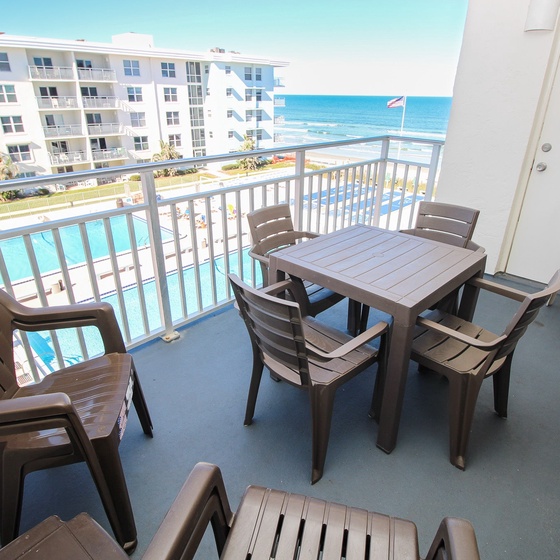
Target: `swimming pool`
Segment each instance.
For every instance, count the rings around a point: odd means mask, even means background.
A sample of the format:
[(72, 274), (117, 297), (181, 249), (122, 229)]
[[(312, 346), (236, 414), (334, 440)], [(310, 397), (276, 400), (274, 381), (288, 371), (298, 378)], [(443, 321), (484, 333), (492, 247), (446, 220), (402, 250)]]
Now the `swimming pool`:
[[(32, 276), (31, 266), (27, 257), (27, 253), (22, 236), (0, 241), (0, 250), (4, 258), (10, 278), (12, 283)], [(58, 258), (52, 231), (36, 233), (30, 235), (41, 276), (61, 269)], [(65, 259), (67, 266), (78, 265), (86, 261), (78, 224), (60, 228), (60, 235)], [(109, 253), (103, 220), (100, 219), (85, 223), (93, 260), (106, 257)], [(110, 218), (111, 229), (117, 253), (130, 250), (131, 246), (125, 214)], [(149, 235), (146, 221), (133, 215), (134, 240), (136, 247), (142, 247), (149, 244)], [(162, 228), (162, 236), (163, 242), (172, 239), (172, 233), (168, 230)]]

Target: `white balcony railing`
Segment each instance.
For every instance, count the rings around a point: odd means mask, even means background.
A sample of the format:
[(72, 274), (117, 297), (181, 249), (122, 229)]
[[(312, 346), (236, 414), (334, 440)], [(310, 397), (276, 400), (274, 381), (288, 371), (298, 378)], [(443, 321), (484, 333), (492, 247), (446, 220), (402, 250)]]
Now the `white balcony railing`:
[(93, 160), (96, 161), (116, 159), (122, 159), (127, 157), (126, 149), (121, 147), (113, 148), (99, 150), (93, 150), (92, 153)]
[(117, 108), (119, 104), (119, 100), (117, 97), (109, 96), (105, 96), (89, 97), (87, 96), (82, 98), (84, 108), (96, 108), (100, 109), (105, 108)]
[(79, 124), (74, 124), (70, 125), (52, 125), (43, 127), (44, 132), (45, 136), (50, 138), (55, 137), (62, 137), (79, 136), (83, 135), (82, 126)]
[[(222, 166), (239, 160), (239, 153), (108, 168), (40, 177), (2, 181), (2, 191), (80, 182), (98, 182), (109, 176), (140, 175), (141, 185), (128, 182), (119, 196), (101, 200), (96, 189), (82, 191), (83, 200), (63, 203), (66, 192), (48, 199), (48, 203), (64, 206), (64, 217), (56, 218), (56, 208), (41, 211), (43, 220), (22, 220), (22, 227), (0, 228), (0, 275), (2, 288), (30, 306), (43, 306), (86, 301), (107, 301), (114, 306), (126, 342), (130, 347), (161, 335), (167, 341), (176, 336), (175, 329), (232, 302), (227, 273), (234, 272), (257, 286), (261, 281), (259, 269), (246, 253), (251, 243), (245, 215), (255, 208), (285, 202), (291, 205), (295, 227), (324, 234), (359, 222), (391, 229), (411, 228), (418, 201), (432, 198), (439, 166), (442, 142), (385, 136), (373, 138), (260, 150), (242, 154), (245, 158), (256, 157), (283, 162), (283, 167), (253, 174), (243, 172), (229, 181), (220, 176), (206, 185), (199, 180), (156, 189), (154, 171), (172, 167), (185, 168)], [(57, 338), (45, 332), (43, 339), (53, 350), (47, 353), (31, 339), (22, 341), (35, 379), (48, 369), (100, 352), (99, 341), (80, 331)], [(77, 209), (88, 198), (96, 205)], [(104, 150), (102, 154), (113, 154), (116, 150)], [(311, 157), (316, 165), (306, 165)]]
[(29, 75), (32, 80), (74, 80), (73, 67), (53, 67), (33, 66), (29, 66)]
[(285, 107), (286, 103), (285, 98), (283, 97), (274, 97), (274, 106), (277, 107)]
[(98, 123), (94, 124), (87, 124), (89, 135), (103, 135), (122, 134), (124, 129), (123, 125), (120, 123)]
[(99, 68), (78, 68), (78, 76), (79, 80), (84, 81), (108, 81), (112, 82), (116, 81), (116, 74), (115, 70), (111, 69)]
[(78, 101), (78, 97), (61, 96), (57, 97), (36, 97), (39, 109), (75, 109), (79, 108)]
[(87, 161), (87, 157), (85, 152), (79, 151), (74, 151), (70, 152), (60, 153), (55, 154), (53, 153), (49, 153), (50, 160), (52, 165), (69, 165), (69, 164), (85, 162)]

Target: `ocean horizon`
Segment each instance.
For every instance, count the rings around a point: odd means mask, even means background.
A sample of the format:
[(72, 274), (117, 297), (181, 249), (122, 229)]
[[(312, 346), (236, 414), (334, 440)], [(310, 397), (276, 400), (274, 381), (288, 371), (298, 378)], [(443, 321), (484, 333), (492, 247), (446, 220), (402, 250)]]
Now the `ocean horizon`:
[(284, 117), (284, 122), (275, 126), (275, 133), (282, 137), (274, 144), (288, 146), (342, 140), (391, 134), (438, 140), (445, 140), (452, 101), (452, 97), (407, 97), (405, 107), (388, 108), (387, 103), (395, 97), (381, 96), (304, 95), (285, 95), (285, 107), (275, 107), (275, 117)]

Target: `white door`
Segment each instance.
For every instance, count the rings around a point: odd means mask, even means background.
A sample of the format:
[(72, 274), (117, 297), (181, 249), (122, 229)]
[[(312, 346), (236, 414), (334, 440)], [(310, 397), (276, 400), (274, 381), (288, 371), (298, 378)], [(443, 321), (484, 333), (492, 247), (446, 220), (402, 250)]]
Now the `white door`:
[(557, 71), (534, 160), (518, 224), (513, 241), (512, 248), (506, 269), (507, 273), (547, 284), (555, 271), (560, 268), (560, 75)]

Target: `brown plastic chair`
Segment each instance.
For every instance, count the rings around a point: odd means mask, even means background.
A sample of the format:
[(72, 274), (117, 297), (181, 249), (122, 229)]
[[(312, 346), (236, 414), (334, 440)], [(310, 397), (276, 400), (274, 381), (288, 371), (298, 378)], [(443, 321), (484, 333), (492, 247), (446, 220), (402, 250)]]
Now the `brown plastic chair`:
[(405, 233), (465, 248), (477, 249), (478, 245), (470, 244), (479, 215), (479, 210), (455, 205), (435, 202), (421, 201), (419, 207), (414, 229), (400, 230)]
[[(0, 289), (0, 476), (1, 540), (4, 545), (16, 537), (20, 521), (24, 479), (28, 472), (83, 461), (87, 463), (117, 540), (125, 550), (132, 553), (137, 543), (134, 519), (118, 449), (125, 428), (130, 400), (135, 405), (144, 433), (152, 437), (152, 424), (132, 357), (127, 353), (112, 307), (106, 303), (80, 304), (36, 309), (26, 308)], [(104, 355), (59, 370), (46, 376), (41, 382), (19, 388), (16, 380), (13, 349), (13, 330), (38, 331), (90, 326), (98, 327), (105, 349)]]
[[(279, 204), (274, 206), (264, 207), (253, 211), (247, 214), (247, 218), (253, 243), (249, 255), (260, 264), (264, 287), (268, 286), (270, 281), (268, 273), (269, 269), (269, 254), (303, 241), (317, 237), (318, 234), (311, 232), (294, 230), (289, 204)], [(306, 297), (300, 304), (307, 306), (306, 313), (313, 317), (326, 310), (344, 299), (343, 296), (321, 286), (306, 281), (304, 282)], [(348, 328), (354, 335), (357, 331), (360, 311), (359, 305), (349, 300), (348, 319)]]
[[(354, 560), (359, 559), (389, 558), (393, 560), (420, 560), (416, 525), (410, 521), (318, 499), (257, 486), (248, 486), (235, 515), (231, 510), (220, 469), (212, 464), (198, 462), (183, 486), (144, 555), (142, 560), (191, 560), (195, 555), (210, 521), (220, 560), (259, 560), (273, 558), (297, 558), (301, 560), (314, 560), (321, 558)], [(124, 560), (127, 556), (116, 547), (110, 536), (87, 514), (81, 514), (65, 524), (56, 517), (49, 518), (0, 551), (0, 560)], [(425, 560), (480, 560), (477, 542), (472, 524), (462, 518), (443, 518)]]
[[(354, 339), (308, 316), (302, 316), (299, 304), (272, 296), (294, 288), (293, 281), (282, 281), (263, 290), (256, 290), (251, 288), (234, 275), (229, 276), (239, 308), (249, 333), (253, 348), (253, 366), (244, 424), (251, 425), (263, 368), (267, 367), (275, 378), (283, 380), (294, 386), (308, 391), (311, 408), (312, 424), (312, 484), (322, 477), (327, 450), (334, 399), (336, 389), (377, 361), (379, 356), (379, 367), (378, 376), (384, 376), (387, 323), (380, 322)], [(380, 351), (365, 344), (380, 336)], [(297, 290), (292, 294), (297, 299)]]
[(521, 302), (520, 307), (501, 335), (497, 335), (485, 329), (451, 314), (437, 310), (418, 318), (411, 358), (425, 368), (445, 376), (449, 382), (450, 462), (460, 469), (465, 469), (465, 458), (477, 399), (481, 384), (485, 378), (493, 376), (494, 388), (494, 409), (500, 417), (507, 417), (507, 409), (511, 366), (515, 347), (529, 325), (536, 317), (541, 307), (545, 305), (552, 294), (560, 290), (560, 271), (557, 271), (545, 290), (530, 294), (480, 278), (471, 279), (468, 284)]

